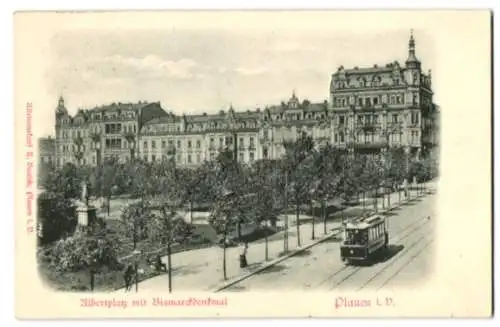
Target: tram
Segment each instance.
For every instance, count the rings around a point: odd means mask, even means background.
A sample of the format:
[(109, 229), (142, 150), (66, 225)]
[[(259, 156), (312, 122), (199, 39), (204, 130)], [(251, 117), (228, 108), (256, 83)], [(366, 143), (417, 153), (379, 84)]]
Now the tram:
[(346, 224), (344, 230), (344, 239), (340, 247), (341, 260), (348, 263), (359, 261), (367, 261), (372, 259), (375, 255), (386, 251), (388, 247), (388, 234), (387, 221), (385, 217), (380, 215), (374, 215), (374, 216), (359, 218)]

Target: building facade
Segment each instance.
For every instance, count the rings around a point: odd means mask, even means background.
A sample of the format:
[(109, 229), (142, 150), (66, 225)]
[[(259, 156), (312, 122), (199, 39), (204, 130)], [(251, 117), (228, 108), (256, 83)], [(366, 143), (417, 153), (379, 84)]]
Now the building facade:
[(56, 161), (56, 153), (55, 148), (56, 140), (52, 137), (51, 136), (47, 137), (39, 138), (38, 143), (38, 163), (40, 164), (55, 165)]
[(75, 117), (68, 116), (62, 97), (56, 110), (56, 158), (59, 166), (67, 162), (94, 165), (98, 162), (96, 144), (100, 145), (101, 153), (104, 157), (114, 156), (123, 161), (135, 156), (149, 162), (172, 159), (179, 165), (189, 167), (198, 165), (207, 160), (212, 160), (222, 148), (228, 147), (236, 152), (238, 161), (250, 163), (256, 160), (278, 158), (284, 154), (283, 142), (293, 140), (303, 133), (310, 135), (318, 145), (327, 142), (341, 148), (370, 153), (378, 152), (388, 147), (401, 146), (414, 155), (431, 152), (438, 145), (438, 108), (433, 102), (432, 79), (431, 72), (424, 74), (415, 53), (415, 39), (410, 35), (408, 58), (404, 65), (394, 62), (381, 66), (346, 69), (341, 66), (331, 77), (329, 101), (313, 103), (305, 99), (300, 101), (294, 92), (287, 102), (247, 111), (235, 111), (233, 107), (215, 114), (187, 115), (175, 115), (162, 109), (159, 103), (115, 104), (87, 110), (79, 110)]
[(177, 164), (188, 166), (195, 166), (215, 158), (219, 150), (228, 147), (237, 153), (237, 161), (250, 163), (256, 160), (277, 158), (284, 153), (283, 142), (287, 140), (293, 140), (302, 133), (306, 133), (312, 136), (318, 143), (330, 141), (332, 135), (329, 117), (328, 103), (313, 104), (305, 100), (301, 104), (294, 93), (287, 103), (283, 102), (281, 105), (268, 107), (251, 111), (236, 112), (232, 106), (226, 111), (221, 111), (217, 114), (208, 114), (184, 116), (167, 115), (147, 122), (141, 129), (139, 150), (144, 161), (158, 161), (173, 155)]
[(56, 134), (55, 151), (58, 168), (67, 163), (90, 165), (95, 166), (101, 159), (114, 158), (124, 161), (134, 155), (138, 147), (139, 132), (144, 124), (150, 120), (167, 115), (158, 102), (148, 103), (117, 103), (86, 110), (81, 109), (73, 116), (69, 115), (61, 96), (56, 109), (56, 123), (55, 128)]
[(431, 70), (426, 75), (422, 70), (420, 61), (416, 57), (414, 36), (410, 35), (408, 57), (404, 65), (400, 65), (397, 61), (381, 66), (375, 65), (369, 68), (358, 68), (346, 69), (342, 66), (332, 75), (330, 87), (330, 101), (333, 113), (334, 131), (334, 143), (341, 147), (353, 148), (363, 152), (376, 152), (387, 147), (402, 146), (411, 154), (418, 155), (434, 151), (438, 142), (437, 119), (439, 108), (433, 103), (432, 79)]

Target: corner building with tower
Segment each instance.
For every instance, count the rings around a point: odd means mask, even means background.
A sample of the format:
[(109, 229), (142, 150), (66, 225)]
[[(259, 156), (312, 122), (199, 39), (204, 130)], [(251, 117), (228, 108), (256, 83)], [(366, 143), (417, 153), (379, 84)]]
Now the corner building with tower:
[(389, 147), (402, 147), (413, 156), (437, 156), (438, 137), (439, 107), (433, 102), (432, 79), (431, 72), (424, 73), (416, 54), (414, 36), (410, 35), (408, 57), (403, 66), (395, 61), (382, 66), (346, 69), (341, 65), (331, 77), (329, 100), (313, 103), (306, 99), (300, 100), (294, 92), (287, 102), (246, 111), (235, 110), (232, 106), (215, 114), (178, 115), (165, 111), (158, 102), (129, 104), (117, 103), (86, 110), (80, 110), (73, 116), (69, 115), (61, 97), (56, 112), (55, 158), (59, 167), (68, 162), (94, 166), (104, 158), (114, 157), (123, 162), (134, 157), (150, 162), (172, 159), (180, 166), (195, 167), (205, 161), (214, 159), (220, 149), (228, 147), (236, 153), (237, 161), (250, 163), (256, 160), (278, 158), (284, 154), (283, 142), (296, 139), (303, 133), (310, 135), (318, 146), (329, 143), (339, 148), (364, 153), (377, 153)]

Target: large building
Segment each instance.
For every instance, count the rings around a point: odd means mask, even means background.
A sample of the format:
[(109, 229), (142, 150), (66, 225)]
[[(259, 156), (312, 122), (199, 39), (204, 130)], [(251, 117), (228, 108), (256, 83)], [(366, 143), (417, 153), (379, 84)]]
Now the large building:
[[(284, 152), (283, 141), (293, 140), (303, 133), (311, 135), (318, 144), (328, 142), (340, 148), (370, 153), (377, 152), (392, 146), (402, 146), (411, 154), (418, 155), (434, 151), (438, 142), (437, 119), (439, 111), (433, 100), (431, 71), (424, 73), (415, 52), (415, 39), (410, 35), (408, 58), (403, 66), (396, 62), (381, 66), (346, 69), (341, 66), (331, 77), (329, 101), (313, 103), (305, 99), (300, 101), (294, 92), (287, 102), (262, 108), (244, 111), (236, 111), (231, 107), (216, 114), (184, 115), (180, 116), (165, 112), (158, 103), (114, 104), (88, 110), (81, 110), (73, 117), (69, 116), (62, 97), (56, 110), (56, 154), (58, 166), (68, 162), (95, 165), (98, 160), (96, 152), (106, 157), (115, 156), (122, 160), (135, 156), (150, 162), (162, 160), (166, 158), (174, 159), (179, 166), (195, 166), (214, 158), (220, 149), (228, 146), (237, 153), (237, 159), (242, 162), (252, 162), (259, 159), (280, 157)], [(97, 142), (100, 146), (100, 152), (96, 151)]]
[(57, 161), (57, 166), (61, 166), (68, 162), (77, 164), (90, 165), (96, 165), (99, 160), (113, 157), (123, 161), (135, 155), (138, 147), (139, 132), (144, 124), (150, 120), (167, 115), (158, 102), (148, 103), (117, 103), (85, 110), (81, 109), (73, 116), (69, 115), (62, 96), (56, 109), (56, 138), (55, 149)]
[(334, 143), (340, 146), (354, 148), (359, 151), (370, 152), (378, 151), (389, 146), (403, 146), (410, 154), (419, 155), (423, 152), (427, 153), (435, 150), (438, 136), (437, 125), (438, 108), (433, 101), (432, 80), (431, 71), (425, 74), (416, 55), (414, 36), (410, 35), (408, 57), (403, 66), (396, 61), (382, 66), (375, 65), (369, 68), (359, 68), (345, 69), (342, 65), (332, 76), (330, 90), (330, 101), (334, 115)]
[(46, 137), (39, 138), (38, 143), (38, 152), (39, 162), (40, 164), (55, 165), (56, 161), (55, 140), (53, 137), (50, 136)]

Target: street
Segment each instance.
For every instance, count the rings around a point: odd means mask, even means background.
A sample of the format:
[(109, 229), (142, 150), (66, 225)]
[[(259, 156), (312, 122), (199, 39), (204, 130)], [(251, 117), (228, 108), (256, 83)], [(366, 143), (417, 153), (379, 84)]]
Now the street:
[[(263, 289), (273, 290), (280, 289), (327, 289), (351, 284), (348, 280), (369, 279), (365, 274), (375, 273), (402, 256), (409, 259), (418, 247), (410, 248), (417, 235), (429, 233), (432, 221), (422, 218), (433, 215), (433, 202), (436, 195), (427, 195), (392, 210), (388, 225), (390, 233), (390, 251), (392, 258), (383, 263), (379, 263), (371, 267), (363, 267), (364, 271), (359, 270), (352, 276), (346, 277), (354, 268), (345, 268), (340, 259), (339, 245), (338, 240), (327, 240), (264, 270), (230, 287), (224, 291), (245, 291)], [(172, 254), (173, 292), (191, 290), (214, 291), (224, 283), (222, 271), (222, 249), (218, 246)], [(283, 249), (283, 233), (281, 232), (270, 238), (268, 245), (268, 261), (265, 260), (265, 242), (261, 240), (250, 244), (247, 255), (249, 266), (243, 269), (239, 265), (237, 248), (227, 248), (227, 275), (229, 281), (253, 272), (264, 266), (268, 262), (279, 257)], [(412, 271), (400, 270), (396, 276), (408, 276), (403, 280), (409, 280), (423, 274), (428, 265), (426, 256), (418, 256), (409, 266)], [(168, 279), (166, 273), (140, 282), (139, 290), (164, 291), (168, 290)], [(303, 247), (311, 243), (312, 224), (306, 223), (301, 226), (301, 236)], [(297, 238), (295, 226), (289, 226), (289, 240), (290, 250), (297, 249)], [(327, 222), (327, 234), (340, 227), (342, 222), (335, 220)], [(322, 222), (315, 227), (315, 234), (318, 239), (324, 236)], [(393, 264), (384, 271), (383, 276), (399, 269), (399, 265)], [(397, 193), (393, 193), (390, 200), (393, 205), (399, 203)], [(387, 283), (386, 287), (393, 285), (397, 278), (391, 278), (391, 283)], [(353, 212), (358, 212), (360, 208), (351, 208)], [(372, 283), (380, 282), (379, 278), (373, 279)], [(335, 286), (342, 278), (346, 280)], [(430, 189), (435, 189), (435, 185), (430, 184)], [(166, 256), (162, 259), (166, 263)]]
[(341, 261), (338, 241), (326, 241), (263, 271), (223, 291), (289, 290), (293, 291), (302, 290), (337, 290), (387, 289), (404, 286), (413, 287), (423, 280), (431, 268), (433, 249), (435, 213), (434, 209), (436, 194), (426, 196), (394, 210), (388, 215), (389, 241), (389, 250), (386, 257), (370, 265), (356, 266), (346, 265)]

